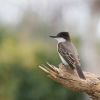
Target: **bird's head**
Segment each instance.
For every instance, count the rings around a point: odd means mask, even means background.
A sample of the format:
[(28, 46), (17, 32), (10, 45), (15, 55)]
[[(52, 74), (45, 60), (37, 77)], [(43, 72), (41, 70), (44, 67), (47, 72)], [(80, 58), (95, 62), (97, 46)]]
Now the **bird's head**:
[(59, 33), (55, 36), (50, 36), (50, 37), (55, 39), (59, 42), (61, 42), (70, 41), (70, 37), (68, 32), (61, 32)]

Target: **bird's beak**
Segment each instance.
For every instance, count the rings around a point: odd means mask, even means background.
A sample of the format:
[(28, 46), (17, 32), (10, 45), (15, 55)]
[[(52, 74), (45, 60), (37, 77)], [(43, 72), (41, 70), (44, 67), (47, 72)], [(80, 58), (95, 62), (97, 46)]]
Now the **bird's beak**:
[(52, 38), (57, 38), (57, 36), (48, 36)]

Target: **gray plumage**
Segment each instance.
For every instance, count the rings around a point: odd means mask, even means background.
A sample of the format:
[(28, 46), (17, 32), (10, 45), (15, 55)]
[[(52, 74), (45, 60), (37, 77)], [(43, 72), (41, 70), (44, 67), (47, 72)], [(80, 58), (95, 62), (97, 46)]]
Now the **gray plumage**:
[(81, 67), (79, 56), (77, 51), (75, 47), (71, 42), (67, 41), (66, 42), (62, 42), (58, 44), (58, 51), (59, 53), (62, 57), (69, 65), (71, 68), (72, 69), (76, 69), (78, 74), (80, 78), (85, 79), (85, 77), (82, 71), (80, 65)]

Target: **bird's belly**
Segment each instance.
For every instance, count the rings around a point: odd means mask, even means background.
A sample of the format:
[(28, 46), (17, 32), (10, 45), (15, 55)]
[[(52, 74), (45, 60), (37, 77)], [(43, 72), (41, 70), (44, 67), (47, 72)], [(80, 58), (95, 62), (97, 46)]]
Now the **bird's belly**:
[(59, 54), (61, 60), (64, 65), (68, 65), (68, 64), (63, 57)]

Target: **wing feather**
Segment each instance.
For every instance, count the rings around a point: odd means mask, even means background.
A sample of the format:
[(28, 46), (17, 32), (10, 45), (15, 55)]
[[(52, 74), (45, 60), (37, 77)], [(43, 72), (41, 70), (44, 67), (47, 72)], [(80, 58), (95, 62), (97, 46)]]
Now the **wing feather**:
[[(76, 64), (80, 65), (79, 64), (79, 60), (77, 55), (77, 58), (68, 47), (67, 49), (62, 43), (59, 43), (58, 46), (58, 51), (65, 60), (70, 66), (72, 69), (75, 68)], [(73, 49), (73, 48), (72, 47), (72, 49)], [(78, 60), (78, 61), (77, 62), (77, 60)]]

